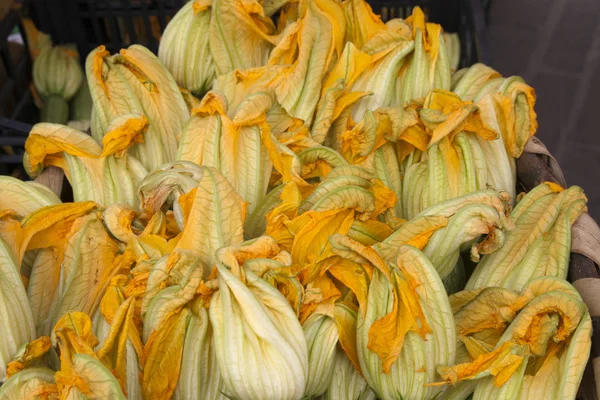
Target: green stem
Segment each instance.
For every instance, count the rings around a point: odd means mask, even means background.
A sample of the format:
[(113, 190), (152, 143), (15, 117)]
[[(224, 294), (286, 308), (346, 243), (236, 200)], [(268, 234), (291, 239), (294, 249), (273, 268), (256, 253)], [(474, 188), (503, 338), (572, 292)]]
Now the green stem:
[(69, 111), (68, 102), (59, 95), (52, 95), (44, 99), (44, 105), (41, 111), (41, 122), (47, 122), (61, 124), (67, 124), (69, 116)]

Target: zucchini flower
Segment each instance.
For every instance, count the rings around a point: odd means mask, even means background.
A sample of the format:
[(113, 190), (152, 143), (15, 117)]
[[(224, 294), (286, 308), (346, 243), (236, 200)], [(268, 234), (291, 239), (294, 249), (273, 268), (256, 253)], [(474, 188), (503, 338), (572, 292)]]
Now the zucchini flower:
[[(224, 248), (219, 250), (217, 264), (219, 289), (213, 296), (210, 304), (209, 313), (214, 332), (214, 345), (219, 366), (225, 386), (224, 393), (229, 397), (271, 399), (297, 399), (303, 396), (308, 378), (308, 356), (306, 339), (296, 313), (284, 295), (268, 281), (268, 272), (285, 274), (286, 267), (276, 259), (292, 264), (287, 252), (282, 253), (273, 239), (265, 237), (240, 248)], [(285, 278), (283, 283), (291, 281)]]
[[(418, 118), (414, 123), (402, 123), (403, 128), (425, 132), (430, 136), (426, 152), (413, 151), (402, 162), (401, 169), (404, 175), (402, 191), (403, 218), (412, 219), (424, 209), (437, 203), (475, 191), (488, 189), (491, 185), (488, 176), (487, 160), (483, 154), (478, 139), (494, 140), (498, 135), (484, 123), (476, 105), (471, 102), (465, 102), (451, 92), (435, 90), (428, 94), (421, 108), (417, 110)], [(416, 114), (404, 110), (407, 118)]]
[[(271, 100), (269, 94), (249, 96), (246, 101), (242, 102), (237, 110), (227, 110), (227, 99), (219, 92), (211, 91), (203, 98), (200, 108), (193, 110), (194, 117), (189, 121), (182, 134), (181, 144), (179, 150), (179, 159), (194, 162), (199, 165), (216, 168), (224, 175), (242, 197), (249, 205), (248, 211), (251, 212), (262, 199), (266, 193), (273, 166), (261, 138), (262, 130), (256, 118), (266, 118), (264, 113), (270, 108)], [(233, 113), (231, 119), (227, 114)], [(259, 164), (256, 160), (263, 160)]]
[[(397, 270), (392, 272), (394, 280), (390, 281), (383, 273), (375, 272), (369, 288), (369, 295), (366, 307), (360, 310), (358, 322), (359, 330), (357, 340), (360, 364), (365, 378), (371, 387), (381, 398), (396, 398), (394, 397), (424, 399), (432, 397), (439, 391), (424, 384), (435, 381), (435, 366), (453, 359), (455, 354), (454, 331), (451, 321), (451, 313), (444, 293), (442, 284), (430, 263), (418, 250), (410, 247), (402, 247), (399, 251), (397, 263), (398, 268), (407, 268), (406, 273), (399, 274)], [(412, 357), (413, 361), (407, 361)]]
[[(139, 186), (144, 209), (148, 215), (155, 215), (172, 205), (177, 223), (182, 230), (171, 253), (176, 260), (174, 253), (179, 256), (187, 252), (197, 257), (203, 265), (212, 266), (216, 260), (215, 251), (221, 247), (240, 245), (243, 240), (243, 226), (245, 218), (245, 203), (224, 176), (213, 168), (201, 167), (189, 162), (177, 162), (166, 165), (148, 175)], [(160, 262), (166, 265), (166, 258)], [(215, 236), (213, 232), (221, 232)]]
[[(69, 311), (79, 311), (92, 316), (96, 311), (112, 277), (118, 273), (122, 267), (128, 268), (129, 264), (124, 266), (120, 263), (128, 257), (120, 254), (117, 244), (108, 234), (99, 216), (93, 212), (74, 220), (66, 240), (62, 242), (65, 247), (60, 266), (58, 280), (59, 284), (49, 302), (50, 308), (43, 323), (46, 327), (55, 325), (64, 314)], [(43, 294), (43, 287), (39, 288), (38, 296)], [(49, 298), (44, 298), (47, 303)], [(51, 262), (49, 267), (54, 266)]]
[(119, 54), (111, 56), (102, 45), (89, 54), (86, 61), (86, 71), (91, 95), (94, 105), (92, 116), (92, 136), (99, 142), (105, 142), (106, 138), (112, 131), (114, 121), (123, 116), (132, 114), (145, 119), (148, 126), (144, 138), (133, 143), (130, 153), (145, 169), (149, 171), (167, 162), (175, 161), (178, 144), (178, 137), (189, 117), (189, 112), (182, 94), (174, 79), (157, 57), (144, 47), (139, 45), (133, 45), (126, 49), (122, 49)]
[(406, 61), (407, 67), (400, 71), (398, 87), (398, 104), (405, 105), (411, 101), (423, 98), (431, 91), (435, 89), (444, 90), (451, 90), (451, 67), (441, 26), (433, 23), (426, 23), (424, 15), (420, 7), (415, 7), (411, 16), (406, 19), (405, 23), (411, 27), (414, 44), (414, 52), (411, 53)]
[(158, 51), (158, 57), (173, 76), (178, 85), (190, 91), (196, 95), (200, 95), (211, 89), (215, 74), (215, 65), (209, 44), (209, 33), (211, 17), (211, 3), (203, 0), (195, 0), (186, 3), (171, 20), (164, 30)]
[[(32, 264), (27, 287), (28, 304), (37, 330), (40, 335), (49, 335), (51, 327), (68, 311), (80, 311), (91, 314), (95, 313), (111, 278), (123, 268), (129, 268), (129, 256), (120, 254), (117, 243), (109, 236), (97, 211), (97, 205), (92, 202), (67, 203), (43, 208), (31, 214), (21, 222), (19, 239), (13, 246), (19, 250), (15, 259), (21, 260), (27, 252), (38, 252)], [(25, 316), (29, 313), (21, 313)]]
[[(359, 304), (356, 342), (358, 359), (363, 376), (379, 398), (404, 398), (425, 399), (435, 397), (441, 390), (425, 385), (436, 381), (435, 367), (455, 358), (455, 330), (450, 305), (441, 281), (432, 264), (418, 249), (408, 245), (401, 246), (391, 264), (382, 258), (374, 248), (367, 247), (342, 235), (333, 235), (330, 239), (334, 253), (341, 258), (336, 261), (335, 277), (354, 292)], [(351, 264), (359, 266), (370, 273), (357, 274), (350, 269)]]
[(342, 4), (344, 10), (346, 22), (346, 41), (351, 42), (359, 49), (374, 36), (379, 32), (386, 30), (386, 24), (383, 23), (380, 16), (374, 13), (369, 3), (363, 0), (349, 0)]
[(453, 91), (465, 100), (474, 101), (479, 108), (483, 121), (491, 128), (500, 133), (497, 139), (489, 141), (478, 139), (485, 157), (488, 164), (488, 178), (493, 187), (503, 190), (510, 194), (514, 204), (515, 199), (516, 175), (516, 158), (520, 157), (529, 138), (535, 134), (538, 126), (536, 114), (534, 108), (536, 99), (534, 90), (519, 77), (502, 78), (498, 72), (482, 64), (476, 64), (470, 68), (459, 71), (458, 76), (453, 82)]
[(231, 72), (237, 69), (242, 70), (262, 66), (266, 64), (270, 53), (277, 40), (274, 23), (264, 12), (262, 2), (255, 0), (246, 1), (236, 0), (218, 0), (213, 2), (201, 1), (196, 1), (192, 7), (199, 13), (211, 6), (210, 28), (208, 33), (210, 49), (214, 63), (217, 76)]
[(338, 2), (331, 0), (323, 0), (311, 1), (301, 0), (299, 4), (300, 19), (285, 27), (275, 47), (270, 54), (266, 68), (277, 68), (281, 65), (282, 70), (269, 85), (274, 91), (277, 100), (290, 116), (301, 119), (306, 125), (311, 125), (321, 93), (323, 80), (328, 71), (343, 52), (345, 43), (345, 19), (342, 7)]
[[(3, 272), (4, 280), (10, 286), (2, 290), (9, 298), (19, 300), (7, 309), (8, 315), (13, 315), (12, 320), (22, 322), (3, 325), (5, 340), (0, 348), (3, 359), (2, 366), (14, 359), (19, 365), (26, 366), (31, 355), (26, 348), (22, 358), (16, 357), (18, 349), (26, 343), (31, 342), (39, 335), (48, 335), (52, 324), (65, 312), (65, 308), (93, 312), (105, 288), (105, 279), (109, 279), (117, 253), (116, 247), (103, 229), (94, 212), (96, 204), (90, 202), (60, 204), (39, 209), (9, 228), (16, 234), (8, 242), (1, 240), (5, 259), (2, 265), (9, 269)], [(27, 274), (23, 280), (20, 275), (18, 267), (28, 255), (34, 255), (28, 270), (22, 269)], [(6, 219), (2, 219), (3, 224), (11, 223)], [(83, 289), (78, 293), (77, 288)]]
[(496, 252), (483, 257), (467, 283), (466, 289), (474, 289), (491, 286), (498, 286), (519, 291), (531, 279), (542, 276), (554, 276), (565, 280), (567, 276), (571, 244), (571, 227), (580, 216), (587, 211), (586, 204), (587, 200), (581, 188), (575, 186), (565, 189), (554, 183), (547, 182), (539, 185), (520, 199), (510, 216), (516, 227), (505, 235), (504, 245)]
[[(0, 219), (0, 238), (12, 260), (21, 287), (25, 290), (28, 301), (19, 304), (27, 304), (27, 311), (21, 311), (20, 315), (27, 319), (28, 315), (32, 315), (35, 329), (39, 335), (49, 334), (49, 327), (43, 328), (52, 305), (50, 301), (57, 289), (67, 239), (71, 234), (70, 230), (75, 220), (87, 214), (97, 206), (93, 203), (62, 204), (58, 200), (44, 199), (45, 191), (38, 191), (37, 185), (28, 185), (22, 182), (21, 185), (7, 185), (6, 205), (21, 211), (4, 210)], [(11, 205), (12, 201), (16, 201), (24, 194), (29, 192), (33, 193), (29, 202), (25, 201), (21, 204), (25, 209)], [(37, 208), (37, 201), (45, 202), (50, 201), (58, 201), (58, 204)], [(34, 210), (22, 218), (18, 213), (23, 212), (28, 208)], [(19, 288), (15, 282), (9, 292)], [(29, 324), (25, 322), (18, 327), (25, 327)], [(19, 298), (19, 294), (15, 292), (14, 297)], [(55, 229), (62, 233), (56, 234)], [(11, 276), (7, 271), (6, 276)]]
[(189, 202), (186, 207), (188, 211), (185, 215), (182, 234), (176, 247), (175, 251), (188, 250), (199, 257), (201, 262), (208, 266), (212, 266), (216, 260), (215, 252), (219, 247), (239, 245), (243, 239), (243, 225), (245, 218), (245, 205), (242, 199), (235, 191), (223, 175), (211, 168), (202, 167), (202, 176), (196, 188), (192, 189), (185, 200)]
[[(140, 316), (143, 320), (141, 334), (144, 345), (142, 361), (143, 369), (141, 382), (143, 397), (147, 399), (173, 398), (177, 399), (198, 398), (225, 399), (222, 394), (224, 390), (214, 348), (214, 335), (207, 309), (213, 292), (217, 289), (216, 272), (209, 275), (209, 266), (203, 263), (203, 258), (191, 250), (180, 248), (156, 260), (152, 260), (145, 265), (138, 263), (131, 285), (134, 289), (137, 285), (134, 280), (138, 280), (142, 287), (131, 292), (139, 294), (140, 304)], [(201, 185), (198, 192), (203, 190)]]
[(357, 167), (341, 166), (332, 170), (322, 182), (305, 198), (299, 193), (299, 189), (283, 191), (281, 196), (283, 201), (267, 215), (267, 224), (266, 233), (276, 239), (280, 245), (290, 251), (294, 262), (309, 281), (320, 268), (319, 263), (333, 254), (328, 238), (335, 233), (349, 236), (369, 245), (385, 239), (393, 230), (387, 223), (379, 221), (378, 217), (383, 215), (395, 205), (396, 198), (393, 192), (367, 171)]
[(43, 104), (41, 116), (41, 121), (46, 122), (65, 124), (69, 118), (69, 107), (68, 102), (76, 94), (82, 83), (84, 77), (77, 52), (68, 47), (58, 46), (53, 46), (49, 44), (42, 48), (38, 57), (34, 60), (32, 73), (34, 85), (43, 99)]
[[(141, 381), (143, 395), (145, 399), (182, 398), (195, 397), (198, 393), (211, 394), (219, 393), (220, 389), (219, 371), (215, 368), (207, 322), (207, 317), (204, 302), (195, 295), (204, 287), (202, 278), (205, 274), (205, 267), (198, 258), (191, 255), (186, 257), (184, 253), (170, 265), (170, 271), (165, 269), (167, 263), (156, 262), (153, 268), (149, 273), (147, 287), (142, 301), (141, 310), (144, 321), (142, 336), (144, 342), (143, 373)], [(207, 350), (204, 354), (198, 352), (199, 348)]]
[[(186, 126), (182, 134), (178, 159), (209, 167), (213, 167), (223, 174), (248, 205), (248, 212), (252, 213), (263, 202), (275, 171), (279, 174), (284, 183), (293, 180), (306, 187), (300, 178), (300, 162), (294, 152), (276, 138), (271, 128), (279, 129), (273, 120), (269, 121), (281, 107), (275, 102), (271, 93), (263, 91), (252, 92), (246, 96), (243, 92), (234, 90), (226, 97), (224, 93), (214, 90), (204, 97), (200, 106), (192, 111), (193, 116)], [(285, 115), (280, 119), (294, 123), (289, 116)], [(279, 132), (281, 139), (285, 133)]]
[(448, 292), (453, 293), (463, 288), (465, 283), (465, 272), (459, 255), (466, 245), (471, 247), (471, 259), (475, 262), (479, 261), (481, 254), (489, 254), (499, 250), (504, 243), (505, 231), (509, 231), (514, 227), (508, 217), (508, 198), (506, 194), (492, 191), (483, 191), (469, 194), (439, 203), (425, 210), (402, 226), (382, 241), (373, 246), (385, 257), (394, 257), (398, 248), (403, 245), (409, 244), (418, 248), (427, 256), (438, 272)]
[[(322, 144), (340, 152), (339, 136), (352, 125), (352, 107), (361, 99), (371, 94), (368, 92), (349, 91), (346, 81), (354, 81), (357, 76), (349, 76), (348, 70), (353, 71), (357, 74), (363, 71), (356, 71), (363, 66), (359, 64), (370, 62), (370, 56), (357, 50), (352, 44), (348, 43), (341, 58), (332, 71), (323, 85), (323, 91), (317, 106), (314, 121), (311, 127), (311, 136), (316, 144)], [(341, 75), (345, 77), (331, 81)]]
[(413, 149), (426, 150), (429, 138), (424, 131), (420, 132), (410, 127), (413, 119), (409, 110), (404, 110), (398, 107), (392, 108), (381, 108), (374, 111), (366, 111), (361, 121), (351, 128), (338, 135), (338, 146), (343, 157), (351, 164), (363, 167), (375, 174), (388, 188), (392, 189), (398, 198), (394, 211), (397, 218), (403, 214), (402, 195), (402, 173), (400, 168), (401, 162)]
[(119, 383), (109, 368), (102, 363), (94, 352), (94, 348), (99, 342), (93, 332), (92, 323), (88, 315), (81, 312), (69, 312), (59, 319), (52, 333), (52, 343), (59, 348), (60, 356), (60, 370), (55, 373), (55, 379), (59, 395), (64, 398), (103, 397), (118, 399), (126, 399)]
[(403, 21), (395, 20), (395, 23), (387, 24), (385, 30), (379, 31), (360, 48), (360, 52), (370, 56), (370, 62), (349, 86), (353, 92), (364, 92), (372, 94), (362, 98), (352, 107), (352, 117), (354, 121), (362, 120), (366, 112), (401, 104), (397, 99), (397, 95), (403, 87), (399, 77), (406, 68), (410, 68), (409, 62), (411, 55), (416, 49), (409, 25)]
[(449, 367), (442, 366), (438, 368), (439, 375), (448, 383), (472, 381), (465, 393), (474, 390), (474, 399), (495, 398), (541, 398), (574, 399), (581, 381), (591, 346), (591, 321), (587, 308), (576, 290), (564, 280), (552, 277), (543, 277), (530, 280), (519, 294), (508, 289), (492, 287), (461, 292), (451, 298), (455, 310), (456, 327), (459, 338), (469, 354), (469, 361)]
[(72, 187), (75, 201), (94, 201), (101, 205), (108, 205), (116, 203), (127, 203), (137, 208), (138, 204), (135, 188), (139, 181), (146, 175), (146, 171), (139, 161), (128, 154), (131, 146), (143, 140), (142, 136), (148, 128), (148, 120), (143, 116), (134, 113), (121, 116), (113, 121), (101, 144), (85, 133), (63, 125), (44, 123), (37, 124), (33, 127), (25, 144), (24, 168), (31, 177), (37, 177), (46, 166), (56, 166), (63, 170)]
[(534, 108), (536, 97), (534, 89), (527, 85), (521, 77), (515, 76), (507, 78), (501, 77), (499, 73), (491, 68), (481, 64), (476, 64), (471, 67), (460, 71), (459, 75), (453, 83), (453, 91), (464, 100), (472, 100), (480, 107), (482, 117), (487, 125), (499, 132), (507, 154), (513, 158), (518, 158), (522, 153), (527, 140), (534, 135), (538, 128), (537, 118)]

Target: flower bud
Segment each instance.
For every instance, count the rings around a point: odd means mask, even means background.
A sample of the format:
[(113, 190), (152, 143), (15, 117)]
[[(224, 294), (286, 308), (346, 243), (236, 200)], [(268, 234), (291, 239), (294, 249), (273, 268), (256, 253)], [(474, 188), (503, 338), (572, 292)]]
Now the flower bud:
[(218, 262), (219, 280), (219, 291), (214, 294), (209, 309), (210, 318), (214, 332), (214, 342), (218, 365), (225, 384), (224, 394), (237, 399), (288, 400), (300, 399), (304, 392), (307, 380), (308, 360), (306, 340), (300, 324), (294, 311), (286, 299), (279, 291), (257, 276), (248, 268), (242, 266), (245, 282), (222, 264)]

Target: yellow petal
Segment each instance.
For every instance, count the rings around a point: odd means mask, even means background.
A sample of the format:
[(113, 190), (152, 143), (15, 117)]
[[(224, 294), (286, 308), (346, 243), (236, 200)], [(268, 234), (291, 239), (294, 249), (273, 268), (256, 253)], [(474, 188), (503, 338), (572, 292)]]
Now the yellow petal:
[(375, 209), (370, 217), (375, 218), (382, 213), (388, 209), (394, 207), (398, 200), (395, 193), (390, 189), (379, 179), (375, 179), (372, 184), (371, 189), (375, 197)]
[(51, 341), (49, 336), (43, 336), (33, 341), (28, 343), (27, 343), (24, 349), (20, 351), (15, 360), (11, 361), (7, 366), (7, 370), (6, 379), (9, 379), (13, 375), (29, 366), (33, 362), (41, 358), (47, 353), (51, 346)]
[(161, 324), (157, 330), (153, 331), (144, 347), (142, 362), (143, 368), (142, 385), (144, 397), (149, 400), (156, 399), (166, 399), (171, 398), (179, 379), (185, 334), (189, 320), (190, 312), (188, 309), (184, 309), (179, 312), (173, 313)]
[(44, 160), (49, 156), (64, 152), (75, 156), (96, 158), (100, 156), (102, 152), (101, 146), (90, 136), (73, 128), (57, 124), (47, 123), (39, 123), (33, 127), (29, 135), (25, 144), (25, 149), (28, 155), (28, 163), (27, 170), (34, 171), (38, 171), (44, 164)]
[(450, 367), (438, 367), (437, 371), (444, 380), (442, 383), (449, 383), (454, 384), (463, 380), (475, 379), (479, 375), (488, 372), (496, 377), (494, 384), (499, 387), (509, 379), (523, 361), (523, 357), (515, 355), (511, 353), (515, 345), (513, 341), (507, 341), (491, 352), (480, 356), (471, 362), (460, 364)]
[(380, 17), (373, 12), (368, 2), (361, 0), (348, 0), (343, 3), (344, 11), (346, 16), (347, 26), (346, 40), (355, 44), (360, 49), (372, 37), (377, 33), (386, 29), (386, 25), (382, 22)]
[(314, 211), (309, 211), (296, 218), (288, 223), (288, 227), (295, 237), (293, 242), (291, 254), (295, 263), (299, 264), (303, 264), (312, 260), (316, 261), (320, 258), (325, 256), (329, 247), (329, 238), (332, 234), (337, 233), (344, 235), (348, 232), (352, 224), (354, 217), (354, 210), (347, 210), (343, 209), (320, 212)]
[(328, 315), (331, 315), (335, 302), (341, 297), (341, 293), (332, 280), (328, 276), (324, 275), (315, 277), (306, 287), (306, 294), (299, 318), (301, 323), (302, 323), (312, 314), (319, 311), (319, 310)]
[(115, 153), (118, 156), (122, 156), (128, 148), (137, 143), (143, 143), (142, 135), (148, 128), (148, 121), (146, 117), (142, 115), (128, 114), (116, 118), (109, 126), (105, 135), (102, 140), (103, 146), (103, 150), (100, 157), (106, 157)]
[(53, 322), (57, 322), (59, 318), (67, 312), (73, 310), (82, 311), (90, 314), (94, 314), (109, 283), (112, 276), (123, 272), (122, 268), (128, 270), (132, 265), (123, 265), (117, 243), (109, 235), (97, 215), (89, 215), (77, 219), (74, 223), (68, 238), (63, 262), (61, 268), (60, 288), (55, 295), (57, 301), (51, 317)]
[(383, 248), (387, 245), (397, 247), (407, 244), (422, 250), (427, 244), (432, 235), (437, 231), (448, 225), (448, 218), (441, 215), (436, 215), (434, 216), (425, 216), (413, 219), (400, 227), (397, 231), (393, 233), (380, 245), (374, 246), (377, 248)]
[(183, 219), (184, 221), (188, 220), (196, 195), (197, 187), (190, 190), (190, 191), (179, 196), (178, 202), (183, 214)]
[(191, 113), (192, 115), (203, 116), (209, 116), (217, 114), (220, 115), (227, 115), (227, 100), (225, 96), (221, 93), (217, 91), (210, 91), (203, 97), (198, 107), (194, 108)]
[(80, 217), (87, 214), (97, 207), (96, 203), (89, 201), (88, 202), (66, 203), (53, 206), (45, 207), (30, 215), (22, 221), (23, 237), (23, 242), (21, 248), (21, 259), (25, 250), (30, 250), (49, 247), (58, 241), (57, 240), (66, 238), (67, 234), (75, 220)]
[(115, 204), (106, 208), (103, 213), (103, 217), (105, 225), (113, 236), (122, 242), (128, 243), (134, 235), (131, 226), (131, 224), (136, 217), (136, 212), (129, 205), (123, 204)]
[(356, 370), (360, 373), (361, 371), (359, 363), (356, 339), (357, 319), (357, 310), (355, 305), (347, 301), (343, 301), (335, 304), (334, 317), (338, 327), (339, 342), (342, 348), (347, 355)]
[[(342, 79), (347, 87), (351, 87), (356, 79), (372, 62), (372, 56), (357, 49), (357, 47), (352, 42), (348, 42), (340, 58), (331, 71), (324, 82), (321, 92), (321, 96), (324, 96), (327, 91), (334, 86), (339, 79)], [(346, 3), (359, 3), (359, 1), (350, 1)]]
[(414, 331), (419, 332), (424, 338), (426, 333), (431, 332), (426, 320), (417, 295), (415, 285), (409, 277), (408, 281), (396, 272), (393, 272), (394, 280), (392, 284), (394, 287), (394, 296), (393, 309), (386, 315), (373, 323), (369, 330), (369, 341), (367, 347), (379, 355), (384, 373), (389, 373), (393, 364), (394, 364), (399, 356), (402, 349), (405, 336), (407, 332)]
[(133, 338), (132, 343), (139, 357), (142, 357), (142, 344), (140, 336), (134, 323), (134, 317), (135, 305), (134, 298), (129, 298), (123, 302), (116, 311), (114, 315), (109, 333), (104, 342), (102, 348), (98, 350), (97, 357), (105, 366), (111, 370), (119, 382), (123, 391), (126, 392), (127, 384), (127, 343), (128, 339)]
[(348, 234), (349, 237), (365, 245), (370, 246), (383, 241), (394, 232), (392, 227), (386, 223), (373, 219), (363, 221), (355, 220)]
[(68, 312), (58, 321), (53, 330), (52, 335), (52, 342), (57, 344), (60, 349), (61, 370), (68, 371), (72, 370), (73, 358), (74, 354), (84, 354), (95, 357), (93, 349), (99, 342), (93, 331), (92, 323), (88, 315), (82, 312)]
[(261, 126), (261, 137), (267, 151), (275, 169), (282, 175), (283, 183), (291, 182), (292, 180), (303, 186), (309, 185), (300, 177), (301, 169), (300, 161), (295, 154), (286, 146), (280, 143), (271, 133), (268, 124), (264, 123)]
[(23, 239), (24, 232), (21, 225), (21, 222), (17, 219), (15, 214), (9, 210), (0, 212), (0, 238), (10, 246), (12, 253), (17, 257), (20, 253), (20, 249)]
[(349, 289), (353, 292), (356, 297), (359, 304), (363, 308), (367, 306), (368, 290), (371, 277), (373, 272), (369, 265), (362, 264), (340, 257), (335, 256), (335, 260), (327, 270), (331, 275), (344, 284)]
[(429, 110), (434, 110), (443, 114), (443, 120), (440, 122), (436, 121), (432, 131), (432, 136), (429, 145), (429, 147), (447, 137), (452, 141), (455, 135), (463, 131), (471, 132), (480, 136), (486, 140), (492, 140), (498, 138), (498, 133), (493, 130), (486, 125), (481, 116), (479, 109), (471, 102), (463, 102), (455, 93), (439, 90), (434, 90), (427, 95), (425, 100), (424, 107)]
[(177, 249), (193, 251), (207, 265), (214, 265), (215, 250), (221, 247), (240, 244), (243, 239), (243, 225), (245, 218), (245, 204), (224, 176), (214, 169), (203, 167), (203, 172), (196, 191), (192, 207), (186, 220), (182, 235), (177, 244)]

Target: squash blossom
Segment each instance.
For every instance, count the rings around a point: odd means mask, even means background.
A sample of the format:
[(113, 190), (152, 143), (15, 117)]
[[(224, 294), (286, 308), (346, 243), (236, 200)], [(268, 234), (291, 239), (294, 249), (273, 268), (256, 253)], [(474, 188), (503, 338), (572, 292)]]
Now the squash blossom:
[(308, 356), (306, 338), (294, 310), (286, 298), (274, 287), (254, 272), (264, 268), (284, 269), (283, 265), (276, 261), (272, 262), (267, 258), (270, 252), (277, 251), (277, 245), (271, 240), (254, 242), (245, 248), (224, 248), (220, 251), (217, 265), (219, 290), (213, 295), (209, 309), (210, 318), (214, 331), (214, 345), (217, 357), (217, 363), (222, 374), (226, 395), (239, 398), (296, 399), (301, 397), (304, 392), (308, 375)]

